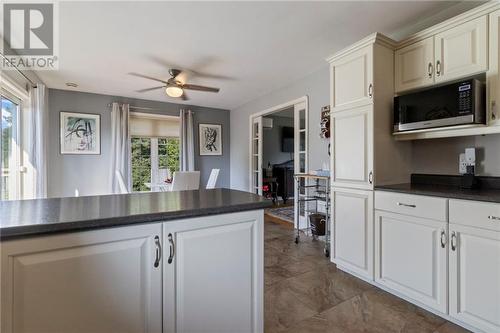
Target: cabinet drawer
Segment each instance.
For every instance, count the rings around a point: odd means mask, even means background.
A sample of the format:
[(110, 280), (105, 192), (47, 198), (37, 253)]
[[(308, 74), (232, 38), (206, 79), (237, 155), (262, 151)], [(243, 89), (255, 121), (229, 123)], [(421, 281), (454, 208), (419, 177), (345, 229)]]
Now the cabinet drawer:
[(442, 198), (432, 197), (417, 195), (413, 195), (401, 193), (380, 191), (375, 191), (375, 209), (398, 213), (413, 216), (443, 221), (448, 221), (448, 215), (447, 208), (448, 204), (448, 199)]
[(491, 230), (500, 231), (500, 204), (483, 202), (462, 200), (450, 200), (450, 223), (454, 223), (469, 226), (482, 228)]

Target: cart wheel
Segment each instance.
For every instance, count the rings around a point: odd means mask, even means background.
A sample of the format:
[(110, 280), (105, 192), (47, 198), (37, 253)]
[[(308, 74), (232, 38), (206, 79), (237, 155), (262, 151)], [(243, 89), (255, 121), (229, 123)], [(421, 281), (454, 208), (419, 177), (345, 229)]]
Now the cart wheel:
[(295, 238), (295, 243), (298, 244), (299, 242), (299, 238), (297, 235)]
[(325, 248), (324, 251), (325, 257), (329, 257), (330, 255), (329, 250)]

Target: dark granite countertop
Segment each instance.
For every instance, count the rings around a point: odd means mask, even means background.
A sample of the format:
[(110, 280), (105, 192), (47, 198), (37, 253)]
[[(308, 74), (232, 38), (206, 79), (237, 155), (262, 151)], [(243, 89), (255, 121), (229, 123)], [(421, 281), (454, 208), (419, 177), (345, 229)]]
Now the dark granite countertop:
[(251, 193), (227, 189), (209, 190), (129, 194), (45, 199), (13, 201), (0, 201), (0, 239), (5, 240), (20, 237), (60, 232), (79, 231), (101, 228), (130, 225), (128, 224), (168, 221), (178, 219), (253, 210), (266, 208), (272, 205), (270, 201)]
[(419, 195), (423, 195), (441, 197), (452, 199), (472, 200), (489, 202), (500, 203), (500, 190), (488, 189), (462, 189), (459, 187), (441, 185), (415, 184), (407, 183), (402, 184), (376, 186), (374, 190), (379, 190), (403, 193)]

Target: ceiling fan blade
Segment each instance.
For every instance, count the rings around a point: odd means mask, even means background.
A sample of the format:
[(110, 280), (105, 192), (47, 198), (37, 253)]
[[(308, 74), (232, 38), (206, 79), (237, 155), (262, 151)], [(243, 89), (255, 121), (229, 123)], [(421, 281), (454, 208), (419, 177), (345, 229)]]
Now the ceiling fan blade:
[(217, 93), (221, 90), (219, 88), (209, 87), (197, 85), (187, 84), (185, 84), (181, 86), (183, 89), (194, 90), (198, 91), (211, 92)]
[(156, 81), (161, 82), (165, 84), (169, 84), (168, 83), (167, 81), (156, 78), (149, 76), (138, 73), (130, 72), (132, 73), (127, 73), (130, 75), (147, 79)]
[(166, 87), (163, 85), (161, 86), (155, 87), (142, 89), (138, 90), (135, 91), (141, 93), (150, 91), (164, 88)]

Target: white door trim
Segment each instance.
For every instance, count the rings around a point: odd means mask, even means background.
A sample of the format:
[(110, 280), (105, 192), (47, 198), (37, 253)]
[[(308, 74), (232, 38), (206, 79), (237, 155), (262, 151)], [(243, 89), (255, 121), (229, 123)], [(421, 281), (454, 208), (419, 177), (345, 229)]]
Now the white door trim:
[[(278, 111), (292, 107), (297, 104), (305, 103), (306, 127), (307, 129), (306, 134), (308, 131), (309, 105), (309, 99), (308, 95), (304, 95), (304, 96), (275, 106), (252, 114), (249, 117), (249, 153), (248, 151), (249, 170), (248, 174), (251, 181), (252, 179), (252, 127), (254, 122), (254, 118), (260, 117), (269, 114), (274, 113)], [(250, 192), (254, 192), (252, 181), (247, 186)], [(294, 151), (294, 159), (298, 159), (300, 157)], [(308, 153), (306, 153), (306, 165), (308, 165)], [(308, 139), (306, 139), (307, 145), (308, 143)], [(308, 151), (308, 147), (306, 147), (306, 151)], [(262, 150), (260, 153), (262, 154)], [(295, 113), (294, 118), (295, 120)], [(294, 127), (295, 129), (295, 122)], [(296, 140), (296, 138), (293, 139)]]

